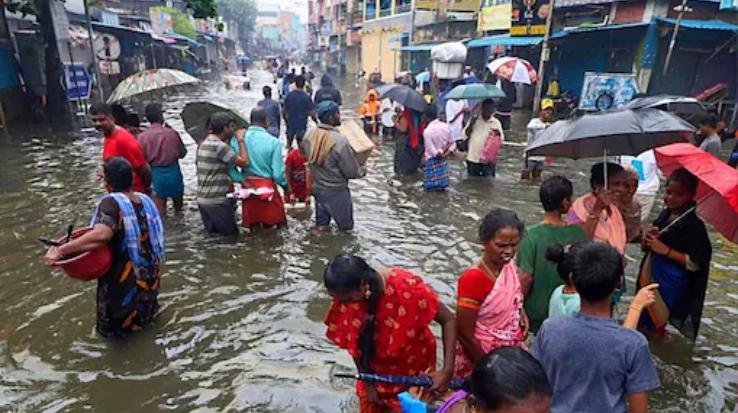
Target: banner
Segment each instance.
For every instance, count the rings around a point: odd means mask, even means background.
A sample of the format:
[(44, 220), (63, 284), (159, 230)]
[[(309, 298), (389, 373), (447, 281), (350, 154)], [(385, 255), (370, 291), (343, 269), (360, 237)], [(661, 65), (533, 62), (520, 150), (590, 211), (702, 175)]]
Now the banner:
[(156, 8), (151, 8), (149, 11), (151, 21), (152, 31), (158, 35), (169, 34), (173, 33), (173, 23), (171, 15)]
[(511, 21), (510, 17), (512, 12), (512, 6), (510, 2), (506, 1), (499, 4), (488, 6), (482, 8), (478, 20), (478, 31), (483, 32), (497, 30), (508, 30), (511, 26)]
[(445, 0), (448, 2), (447, 9), (448, 11), (459, 12), (478, 12), (480, 9), (480, 0)]
[(550, 5), (548, 0), (512, 0), (512, 14), (510, 32), (510, 36), (526, 36), (545, 35), (546, 20), (550, 11)]
[(440, 2), (437, 0), (416, 0), (415, 5), (416, 9), (421, 10), (436, 10), (438, 7)]

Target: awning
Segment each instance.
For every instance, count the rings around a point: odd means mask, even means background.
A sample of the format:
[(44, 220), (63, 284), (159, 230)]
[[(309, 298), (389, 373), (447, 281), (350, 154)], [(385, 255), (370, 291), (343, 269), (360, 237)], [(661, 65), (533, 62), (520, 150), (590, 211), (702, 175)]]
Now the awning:
[(409, 38), (409, 33), (400, 33), (400, 34), (392, 36), (387, 40), (390, 42), (399, 42), (406, 38)]
[(571, 34), (586, 33), (598, 31), (604, 31), (619, 30), (633, 28), (644, 27), (649, 25), (651, 23), (645, 22), (640, 22), (636, 23), (616, 24), (609, 25), (595, 26), (589, 26), (570, 28), (566, 28), (551, 35), (550, 39), (555, 39), (562, 38), (566, 36)]
[(467, 45), (468, 48), (475, 48), (491, 46), (531, 46), (540, 44), (544, 38), (540, 36), (511, 36), (508, 34), (500, 34), (471, 40)]
[(168, 33), (167, 32), (166, 37), (174, 38), (173, 39), (187, 42), (190, 46), (195, 47), (200, 47), (201, 45), (200, 43), (188, 37), (174, 33)]
[(105, 28), (126, 31), (136, 33), (144, 35), (150, 36), (150, 33), (146, 31), (134, 28), (123, 26), (106, 24), (101, 22), (91, 21), (93, 28)]
[(430, 44), (421, 44), (409, 45), (401, 47), (394, 49), (394, 50), (411, 52), (424, 51), (431, 51), (432, 48), (436, 46), (441, 43), (434, 43)]
[[(713, 30), (717, 30), (738, 32), (738, 25), (719, 20), (704, 20), (682, 19), (680, 22), (680, 27), (688, 29)], [(657, 21), (664, 23), (674, 25), (676, 24), (676, 19), (662, 18), (658, 18)]]

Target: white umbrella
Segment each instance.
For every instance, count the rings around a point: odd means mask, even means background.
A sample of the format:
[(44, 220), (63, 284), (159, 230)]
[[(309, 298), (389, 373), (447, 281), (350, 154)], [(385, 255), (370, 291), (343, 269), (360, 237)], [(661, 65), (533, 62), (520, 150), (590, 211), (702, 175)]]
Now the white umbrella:
[(537, 72), (530, 62), (524, 59), (513, 57), (501, 57), (490, 62), (486, 67), (495, 75), (513, 82), (528, 84), (533, 84), (537, 82), (538, 78)]

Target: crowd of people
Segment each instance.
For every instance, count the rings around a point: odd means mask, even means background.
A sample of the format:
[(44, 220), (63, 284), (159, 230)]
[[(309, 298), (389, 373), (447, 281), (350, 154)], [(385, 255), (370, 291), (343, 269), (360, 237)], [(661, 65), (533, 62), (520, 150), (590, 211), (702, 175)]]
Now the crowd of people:
[[(339, 255), (324, 268), (324, 285), (333, 302), (325, 318), (328, 339), (351, 355), (359, 372), (396, 375), (430, 375), (434, 384), (422, 399), (442, 404), (445, 412), (548, 411), (648, 411), (648, 393), (661, 385), (645, 338), (663, 336), (669, 323), (692, 341), (698, 336), (712, 253), (705, 225), (693, 210), (697, 179), (685, 169), (678, 169), (665, 180), (664, 207), (652, 225), (646, 225), (660, 182), (652, 152), (630, 159), (593, 165), (590, 176), (590, 190), (575, 199), (572, 182), (564, 176), (549, 176), (540, 183), (539, 197), (543, 213), (540, 222), (527, 225), (512, 210), (493, 209), (479, 222), (478, 239), (483, 253), (459, 275), (454, 309), (446, 307), (421, 276), (402, 268), (375, 269), (359, 256)], [(347, 138), (337, 128), (341, 123), (341, 95), (326, 75), (313, 97), (305, 91), (306, 77), (295, 75), (294, 86), (281, 103), (273, 99), (271, 86), (263, 87), (264, 99), (251, 111), (249, 129), (236, 129), (233, 115), (220, 111), (209, 116), (206, 137), (197, 147), (197, 203), (205, 231), (226, 236), (237, 235), (236, 200), (242, 199), (242, 225), (249, 228), (282, 226), (287, 222), (284, 202), (315, 202), (316, 228), (326, 230), (333, 220), (341, 231), (355, 227), (349, 181), (367, 174)], [(150, 126), (142, 131), (130, 130), (108, 105), (96, 104), (90, 110), (93, 126), (103, 134), (103, 177), (108, 193), (95, 209), (89, 233), (47, 251), (46, 264), (108, 244), (114, 257), (110, 270), (97, 281), (97, 330), (104, 336), (122, 337), (145, 326), (157, 313), (160, 269), (164, 256), (164, 222), (169, 198), (178, 212), (182, 209), (183, 179), (178, 160), (187, 154), (180, 135), (164, 122), (161, 105), (149, 103), (144, 112)], [(465, 151), (469, 176), (494, 176), (497, 153), (504, 139), (504, 126), (496, 117), (495, 102), (489, 98), (479, 103), (479, 113), (462, 120), (473, 108), (449, 100), (444, 118), (433, 103), (422, 112), (379, 102), (377, 95), (368, 95), (363, 113), (376, 113), (385, 107), (397, 114), (393, 121), (396, 174), (416, 174), (422, 167), (425, 190), (439, 190), (449, 186), (447, 158), (455, 150)], [(399, 411), (404, 386), (357, 382), (360, 412)], [(639, 243), (645, 254), (638, 271), (637, 288), (622, 324), (612, 318), (625, 290), (625, 250), (627, 243)], [(528, 124), (529, 139), (552, 122), (552, 103), (544, 99), (539, 115)], [(545, 159), (524, 158), (522, 178), (540, 178)], [(442, 326), (442, 367), (437, 363), (436, 340), (429, 326), (434, 322)], [(712, 122), (705, 120), (703, 145), (709, 152), (714, 145)], [(453, 378), (466, 379), (465, 389), (449, 395), (448, 387)], [(283, 120), (286, 127), (286, 149), (279, 139)], [(311, 117), (318, 126), (308, 128)]]

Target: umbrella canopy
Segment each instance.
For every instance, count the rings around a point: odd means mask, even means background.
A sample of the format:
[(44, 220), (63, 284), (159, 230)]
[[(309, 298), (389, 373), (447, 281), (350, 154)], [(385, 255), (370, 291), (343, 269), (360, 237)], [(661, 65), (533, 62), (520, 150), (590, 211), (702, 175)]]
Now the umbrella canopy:
[(738, 170), (732, 168), (714, 156), (688, 143), (678, 143), (655, 149), (656, 163), (667, 177), (677, 169), (684, 168), (697, 177), (699, 182), (696, 193), (697, 211), (700, 216), (708, 222), (719, 232), (733, 243), (738, 243)]
[(538, 78), (537, 72), (530, 62), (521, 58), (513, 57), (501, 57), (490, 62), (487, 66), (491, 73), (513, 82), (528, 84), (533, 84), (537, 82)]
[[(382, 374), (360, 373), (351, 374), (343, 373), (338, 373), (333, 376), (341, 378), (351, 378), (369, 383), (395, 384), (409, 386), (429, 387), (433, 385), (432, 377), (423, 375), (417, 376), (409, 376)], [(463, 388), (463, 380), (454, 377), (449, 385), (450, 388), (455, 389), (459, 389)]]
[(417, 83), (425, 83), (430, 81), (430, 74), (427, 70), (422, 72), (421, 72), (415, 76), (415, 79)]
[(636, 155), (650, 149), (676, 142), (686, 142), (695, 129), (691, 124), (676, 116), (657, 109), (643, 109), (641, 110), (624, 110), (586, 114), (580, 117), (556, 122), (536, 135), (525, 150), (528, 155), (556, 156), (576, 159), (603, 156), (603, 154), (612, 155)]
[(224, 104), (206, 101), (188, 103), (184, 108), (180, 115), (183, 121), (186, 130), (199, 145), (207, 135), (207, 122), (210, 116), (217, 112), (225, 112), (231, 114), (235, 121), (237, 129), (246, 128), (250, 125), (246, 119), (239, 111)]
[(145, 93), (176, 86), (190, 84), (200, 83), (200, 80), (181, 71), (170, 69), (150, 69), (132, 75), (120, 82), (106, 102), (110, 104)]
[(393, 84), (380, 86), (376, 89), (382, 99), (387, 98), (394, 100), (403, 106), (414, 110), (422, 112), (425, 110), (426, 104), (425, 98), (417, 91), (405, 85)]
[(495, 85), (483, 83), (471, 83), (473, 84), (459, 85), (454, 88), (443, 97), (446, 99), (475, 99), (498, 98), (506, 97), (504, 91)]

